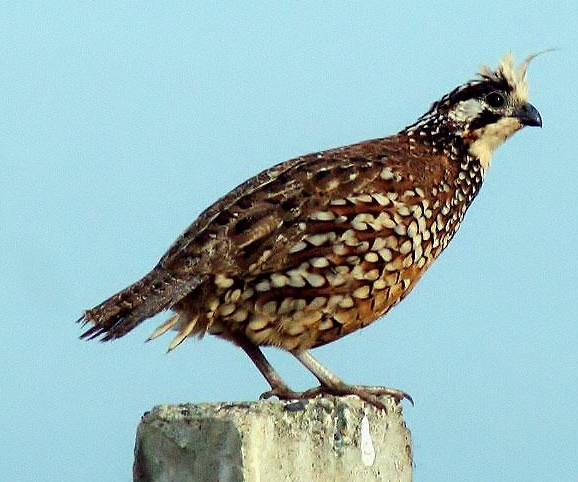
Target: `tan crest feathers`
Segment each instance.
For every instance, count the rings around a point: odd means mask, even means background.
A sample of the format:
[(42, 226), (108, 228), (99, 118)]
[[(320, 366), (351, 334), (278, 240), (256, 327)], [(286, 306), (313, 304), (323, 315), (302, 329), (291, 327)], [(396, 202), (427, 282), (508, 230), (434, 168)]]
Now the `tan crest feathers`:
[(527, 68), (532, 60), (537, 57), (545, 53), (551, 52), (557, 50), (556, 48), (549, 48), (530, 55), (518, 66), (519, 76), (525, 77)]
[(550, 48), (528, 56), (520, 65), (516, 66), (514, 60), (513, 56), (510, 51), (504, 55), (498, 67), (494, 70), (486, 66), (482, 66), (480, 70), (479, 75), (484, 78), (488, 78), (496, 81), (505, 80), (511, 87), (513, 95), (521, 102), (526, 102), (528, 98), (528, 87), (526, 75), (528, 66), (533, 59), (538, 56), (556, 49)]

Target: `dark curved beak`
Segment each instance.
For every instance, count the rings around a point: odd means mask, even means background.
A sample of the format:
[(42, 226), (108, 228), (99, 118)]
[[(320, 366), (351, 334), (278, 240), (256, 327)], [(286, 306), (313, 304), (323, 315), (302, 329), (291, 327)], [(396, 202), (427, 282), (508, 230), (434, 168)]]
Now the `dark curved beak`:
[(530, 103), (526, 103), (518, 108), (512, 115), (519, 120), (522, 125), (527, 126), (533, 126), (542, 127), (542, 121), (541, 116), (538, 110)]

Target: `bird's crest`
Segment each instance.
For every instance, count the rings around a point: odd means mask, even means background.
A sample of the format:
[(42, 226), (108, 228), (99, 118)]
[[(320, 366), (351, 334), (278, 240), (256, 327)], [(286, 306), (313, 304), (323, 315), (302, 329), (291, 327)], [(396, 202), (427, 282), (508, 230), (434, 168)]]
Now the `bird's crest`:
[(486, 66), (482, 66), (480, 70), (479, 75), (483, 82), (485, 80), (498, 84), (506, 83), (509, 87), (512, 96), (521, 102), (527, 102), (528, 96), (527, 69), (531, 61), (536, 57), (542, 54), (554, 50), (548, 49), (528, 56), (520, 65), (516, 66), (511, 52), (506, 53), (503, 57), (498, 67), (494, 70)]

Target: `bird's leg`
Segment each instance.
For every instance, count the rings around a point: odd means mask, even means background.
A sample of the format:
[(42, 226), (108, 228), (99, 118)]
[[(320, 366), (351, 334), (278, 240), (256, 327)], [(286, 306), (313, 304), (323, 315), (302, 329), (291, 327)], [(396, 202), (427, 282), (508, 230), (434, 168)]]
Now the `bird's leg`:
[(290, 389), (265, 357), (259, 347), (242, 335), (234, 334), (233, 339), (236, 344), (244, 350), (267, 381), (272, 389), (264, 393), (259, 397), (262, 399), (274, 396), (285, 400), (302, 398), (300, 392), (295, 392)]
[(362, 386), (346, 384), (317, 360), (307, 351), (291, 353), (320, 381), (320, 386), (301, 392), (296, 392), (290, 389), (265, 357), (259, 347), (242, 335), (235, 334), (231, 337), (235, 343), (244, 350), (272, 388), (268, 391), (263, 393), (260, 397), (262, 399), (274, 396), (282, 400), (294, 400), (309, 399), (328, 394), (337, 396), (348, 395), (355, 395), (379, 409), (386, 410), (386, 406), (379, 400), (379, 396), (389, 396), (398, 401), (406, 398), (413, 404), (411, 396), (400, 390), (376, 386)]
[(413, 400), (410, 395), (400, 390), (376, 386), (369, 386), (349, 385), (345, 383), (324, 366), (307, 351), (291, 353), (320, 381), (320, 386), (302, 393), (303, 398), (310, 398), (320, 394), (343, 395), (355, 395), (380, 409), (385, 410), (385, 406), (377, 397), (385, 395), (393, 398), (398, 402), (404, 399), (409, 400), (413, 405)]

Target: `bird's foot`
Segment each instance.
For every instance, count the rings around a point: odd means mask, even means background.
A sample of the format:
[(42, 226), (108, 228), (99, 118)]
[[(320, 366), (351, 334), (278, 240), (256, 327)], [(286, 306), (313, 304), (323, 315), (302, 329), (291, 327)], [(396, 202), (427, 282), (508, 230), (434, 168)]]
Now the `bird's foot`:
[(272, 397), (276, 397), (280, 400), (303, 400), (312, 399), (323, 395), (322, 388), (321, 386), (300, 392), (293, 391), (286, 384), (276, 384), (272, 386), (271, 390), (265, 392), (260, 395), (259, 399), (267, 399)]
[(398, 403), (405, 398), (413, 405), (413, 400), (410, 395), (400, 390), (376, 386), (363, 386), (343, 384), (332, 386), (327, 386), (323, 385), (301, 392), (296, 392), (290, 389), (286, 386), (276, 386), (261, 395), (260, 398), (265, 399), (275, 396), (281, 400), (295, 400), (312, 399), (320, 396), (329, 395), (340, 396), (355, 395), (366, 402), (381, 410), (387, 411), (386, 405), (378, 398), (385, 396), (393, 398)]
[(323, 386), (317, 387), (324, 393), (340, 396), (345, 395), (355, 395), (370, 404), (382, 409), (386, 409), (384, 405), (379, 399), (379, 397), (388, 397), (392, 398), (398, 403), (405, 399), (409, 401), (413, 405), (414, 403), (412, 397), (408, 394), (398, 389), (376, 386), (351, 385), (345, 384), (328, 387)]

